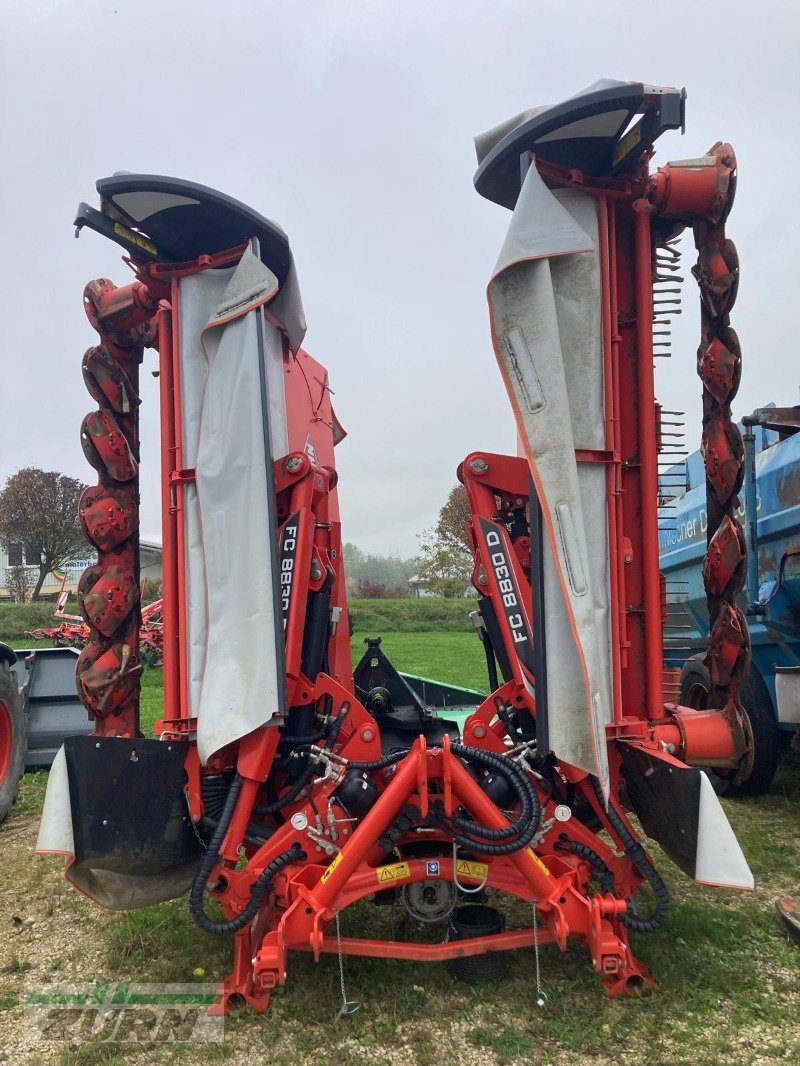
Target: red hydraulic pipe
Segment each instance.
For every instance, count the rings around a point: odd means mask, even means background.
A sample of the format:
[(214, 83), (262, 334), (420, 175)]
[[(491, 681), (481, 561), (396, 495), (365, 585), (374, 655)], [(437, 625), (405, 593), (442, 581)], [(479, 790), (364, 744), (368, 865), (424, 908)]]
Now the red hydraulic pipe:
[(322, 908), (329, 909), (351, 876), (366, 857), (376, 841), (402, 810), (417, 785), (419, 762), (426, 759), (426, 752), (418, 740), (404, 760), (400, 763), (394, 777), (359, 825), (342, 850), (328, 869), (329, 873), (326, 880), (320, 882), (313, 890), (314, 901)]
[(601, 194), (598, 198), (599, 244), (602, 292), (601, 297), (602, 319), (605, 435), (605, 448), (615, 456), (606, 466), (606, 488), (608, 524), (612, 678), (612, 705), (613, 721), (618, 722), (622, 719), (620, 641), (619, 637), (620, 591), (617, 575), (619, 554), (616, 487), (619, 458), (618, 422), (614, 406), (612, 343), (611, 288), (614, 283), (610, 269), (608, 200)]
[(163, 566), (163, 657), (164, 719), (173, 719), (181, 715), (181, 704), (178, 669), (179, 657), (179, 633), (176, 614), (177, 598), (177, 567), (176, 524), (172, 501), (171, 475), (173, 470), (174, 442), (174, 399), (172, 310), (162, 307), (158, 318), (161, 443), (161, 487)]
[(652, 333), (653, 306), (652, 301), (652, 252), (649, 215), (638, 210), (635, 214), (635, 269), (636, 331), (638, 374), (639, 451), (643, 557), (642, 564), (643, 589), (645, 681), (649, 716), (658, 717), (663, 701), (663, 661), (659, 569), (659, 552), (657, 518), (657, 454)]
[[(180, 703), (176, 709), (177, 716), (190, 717), (188, 681), (188, 635), (186, 623), (185, 557), (184, 498), (184, 485), (178, 480), (172, 481), (172, 473), (176, 474), (183, 469), (182, 445), (181, 390), (180, 365), (179, 361), (180, 339), (178, 320), (176, 315), (173, 320), (172, 339), (172, 357), (173, 379), (172, 401), (173, 441), (172, 472), (170, 476), (171, 508), (174, 516), (176, 536), (176, 560), (177, 574), (176, 591), (179, 650), (178, 666)], [(170, 302), (174, 311), (179, 305), (179, 284), (177, 278), (172, 278)]]
[[(609, 232), (609, 260), (611, 284), (609, 291), (609, 303), (612, 352), (610, 380), (606, 382), (606, 388), (610, 391), (617, 444), (620, 448), (620, 409), (619, 376), (620, 336), (619, 332), (616, 253), (616, 206), (611, 200), (607, 205)], [(615, 560), (616, 573), (611, 572), (610, 579), (612, 584), (616, 581), (617, 590), (620, 661), (621, 668), (628, 667), (628, 643), (625, 586), (625, 562), (622, 550), (618, 550)], [(621, 458), (613, 464), (615, 526), (617, 537), (621, 538), (624, 530), (622, 489), (621, 484)]]
[[(471, 813), (474, 819), (488, 829), (500, 829), (508, 825), (508, 820), (480, 787), (475, 780), (459, 761), (446, 752), (442, 756), (451, 759), (451, 769), (453, 790)], [(542, 862), (529, 846), (511, 853), (508, 857), (509, 861), (516, 865), (525, 880), (532, 884), (537, 894), (540, 904), (545, 903), (559, 890), (559, 885)]]

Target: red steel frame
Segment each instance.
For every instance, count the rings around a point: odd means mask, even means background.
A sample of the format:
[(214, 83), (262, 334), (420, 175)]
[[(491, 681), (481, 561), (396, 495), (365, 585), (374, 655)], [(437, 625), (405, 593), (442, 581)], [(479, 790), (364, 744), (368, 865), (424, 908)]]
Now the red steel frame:
[[(187, 275), (238, 261), (242, 247), (184, 264), (143, 266), (134, 285), (105, 295), (111, 305), (128, 307), (124, 328), (143, 330), (159, 350), (162, 451), (161, 462), (164, 563), (164, 720), (158, 725), (162, 738), (187, 743), (187, 799), (193, 822), (203, 815), (202, 777), (209, 773), (238, 772), (242, 784), (208, 889), (230, 921), (246, 908), (256, 882), (275, 859), (296, 844), (303, 854), (275, 875), (268, 899), (253, 920), (235, 934), (234, 969), (220, 989), (219, 1010), (267, 1006), (272, 988), (285, 982), (288, 950), (311, 950), (316, 958), (336, 948), (324, 932), (339, 910), (389, 884), (395, 888), (419, 880), (454, 880), (454, 862), (467, 863), (460, 876), (534, 902), (543, 920), (538, 939), (565, 946), (569, 934), (583, 937), (609, 994), (632, 993), (651, 978), (631, 953), (622, 917), (642, 880), (584, 771), (557, 762), (549, 791), (531, 774), (542, 809), (540, 828), (530, 845), (503, 856), (458, 858), (451, 836), (428, 821), (424, 841), (438, 848), (435, 873), (414, 851), (417, 829), (440, 807), (446, 817), (463, 807), (487, 829), (502, 829), (511, 819), (487, 795), (444, 740), (432, 747), (420, 735), (401, 762), (369, 771), (378, 794), (368, 810), (358, 818), (339, 817), (330, 802), (349, 766), (381, 758), (379, 725), (354, 694), (347, 616), (329, 637), (326, 668), (313, 676), (304, 674), (303, 644), (308, 596), (329, 590), (331, 605), (346, 608), (333, 448), (338, 433), (325, 370), (302, 350), (293, 354), (284, 343), (289, 452), (274, 461), (279, 546), (285, 560), (291, 547), (294, 578), (285, 613), (285, 654), (288, 707), (312, 710), (324, 705), (339, 731), (335, 746), (311, 749), (326, 770), (285, 806), (262, 844), (247, 836), (254, 809), (270, 804), (266, 786), (283, 734), (275, 726), (260, 728), (200, 767), (187, 705), (184, 494), (195, 473), (182, 465), (178, 282)], [(613, 716), (607, 728), (613, 797), (619, 795), (620, 739), (686, 760), (733, 766), (740, 754), (728, 720), (720, 711), (694, 712), (663, 705), (661, 615), (657, 530), (657, 413), (653, 387), (652, 314), (652, 245), (646, 163), (635, 177), (600, 180), (537, 162), (541, 175), (552, 184), (578, 187), (597, 198), (602, 289), (602, 351), (605, 385), (605, 450), (578, 453), (577, 460), (605, 463), (610, 552)], [(512, 675), (468, 718), (462, 739), (467, 746), (506, 756), (511, 742), (498, 710), (507, 706), (535, 713), (535, 679), (516, 653), (515, 625), (531, 632), (530, 537), (511, 538), (505, 524), (512, 512), (528, 508), (528, 463), (516, 457), (473, 453), (459, 468), (470, 502), (475, 587), (494, 601)], [(347, 937), (341, 943), (343, 952), (430, 961), (530, 945), (531, 929), (439, 945), (399, 943)], [(519, 604), (519, 623), (509, 623), (499, 608), (503, 597), (478, 528), (491, 530), (504, 551)], [(554, 818), (560, 790), (587, 802), (611, 837), (613, 846), (572, 816), (565, 824)], [(588, 893), (592, 863), (564, 846), (564, 840), (593, 852), (614, 874), (616, 893)], [(409, 809), (413, 814), (393, 837), (398, 862), (380, 841)], [(98, 719), (97, 734), (114, 732), (108, 719)], [(137, 719), (125, 718), (127, 736), (139, 731)], [(318, 812), (328, 811), (327, 830)], [(280, 792), (287, 781), (272, 781)]]

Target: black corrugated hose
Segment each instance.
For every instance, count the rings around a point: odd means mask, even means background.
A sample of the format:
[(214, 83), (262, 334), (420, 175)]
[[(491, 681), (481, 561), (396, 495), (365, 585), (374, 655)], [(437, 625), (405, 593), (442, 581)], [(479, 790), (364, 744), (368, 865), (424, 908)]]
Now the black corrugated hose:
[(595, 877), (603, 894), (613, 893), (615, 881), (613, 872), (597, 853), (581, 842), (566, 837), (557, 841), (555, 845), (556, 850), (568, 850), (592, 866)]
[(233, 779), (219, 820), (190, 891), (189, 902), (190, 911), (197, 925), (205, 932), (214, 935), (231, 935), (245, 927), (255, 916), (270, 888), (273, 878), (283, 868), (293, 862), (301, 861), (308, 856), (297, 843), (274, 859), (264, 870), (252, 886), (250, 900), (242, 912), (233, 919), (222, 922), (214, 921), (207, 916), (204, 909), (204, 896), (209, 877), (219, 858), (219, 850), (230, 823), (241, 788), (242, 780), (238, 772)]
[[(268, 805), (258, 805), (253, 807), (253, 813), (259, 816), (274, 814), (297, 799), (312, 776), (317, 763), (310, 759), (308, 763), (291, 789), (282, 796)], [(332, 749), (337, 740), (342, 727), (344, 716), (340, 714), (329, 722), (325, 729), (319, 733), (307, 737), (283, 736), (280, 741), (299, 742), (296, 750), (321, 740), (325, 740), (328, 749)]]
[[(635, 911), (635, 900), (629, 899), (629, 912), (619, 915), (621, 923), (633, 931), (640, 933), (654, 933), (662, 928), (667, 918), (669, 906), (669, 895), (666, 886), (655, 868), (648, 858), (642, 846), (631, 833), (609, 799), (607, 811), (612, 827), (623, 842), (625, 853), (641, 876), (647, 880), (653, 891), (655, 902), (654, 910), (650, 918), (642, 918)], [(591, 775), (590, 780), (601, 807), (605, 804), (602, 789), (597, 778)]]
[(258, 805), (253, 807), (253, 813), (260, 816), (272, 814), (277, 812), (297, 799), (312, 776), (317, 762), (309, 762), (298, 778), (294, 785), (287, 792), (274, 802), (268, 805)]
[[(521, 811), (517, 819), (502, 829), (492, 830), (459, 816), (447, 817), (437, 811), (431, 811), (431, 820), (450, 833), (461, 846), (476, 853), (494, 856), (508, 855), (526, 846), (534, 836), (538, 828), (541, 812), (538, 796), (534, 787), (524, 771), (507, 757), (457, 743), (452, 743), (451, 748), (452, 753), (465, 761), (495, 772), (505, 777), (520, 801)], [(348, 768), (370, 772), (386, 768), (404, 759), (410, 748), (370, 762), (350, 762)], [(494, 841), (499, 843), (484, 843), (483, 840)], [(507, 837), (517, 837), (509, 842)], [(475, 835), (484, 839), (475, 840)], [(460, 829), (464, 832), (459, 834), (456, 829)]]

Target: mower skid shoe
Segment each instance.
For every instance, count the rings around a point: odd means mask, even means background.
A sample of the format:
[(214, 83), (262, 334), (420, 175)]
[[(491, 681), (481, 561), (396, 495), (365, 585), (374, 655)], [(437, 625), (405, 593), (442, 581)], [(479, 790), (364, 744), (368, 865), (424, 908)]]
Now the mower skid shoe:
[(186, 744), (149, 740), (91, 736), (68, 736), (52, 768), (37, 850), (67, 854), (67, 878), (82, 892), (109, 909), (122, 910), (143, 907), (177, 897), (187, 891), (198, 870), (201, 846), (190, 822), (184, 791)]
[(669, 755), (642, 748), (632, 743), (621, 743), (621, 748), (628, 799), (647, 836), (657, 841), (672, 860), (685, 874), (701, 883), (750, 890), (754, 887), (753, 876), (720, 803), (705, 773), (700, 769), (688, 766)]

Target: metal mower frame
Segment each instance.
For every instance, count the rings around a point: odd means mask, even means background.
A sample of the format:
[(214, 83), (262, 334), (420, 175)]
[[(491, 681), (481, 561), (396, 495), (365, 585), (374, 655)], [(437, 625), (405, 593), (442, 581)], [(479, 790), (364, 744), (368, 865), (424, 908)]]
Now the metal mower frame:
[[(287, 955), (294, 950), (438, 961), (551, 941), (565, 949), (569, 936), (582, 938), (608, 995), (636, 993), (653, 979), (631, 950), (629, 931), (655, 931), (665, 919), (666, 891), (623, 810), (635, 808), (648, 830), (690, 874), (693, 859), (681, 842), (684, 791), (698, 788), (695, 766), (713, 764), (746, 776), (749, 748), (736, 692), (747, 663), (746, 628), (733, 603), (739, 571), (713, 534), (732, 523), (739, 460), (729, 405), (736, 373), (726, 393), (711, 357), (703, 363), (707, 462), (720, 520), (710, 522), (709, 581), (717, 618), (710, 662), (719, 710), (695, 711), (665, 701), (662, 636), (666, 600), (658, 569), (658, 475), (665, 437), (653, 381), (654, 284), (660, 281), (658, 262), (682, 223), (696, 225), (703, 264), (699, 277), (706, 307), (704, 344), (716, 343), (735, 292), (734, 270), (721, 222), (732, 197), (733, 153), (724, 145), (688, 165), (671, 164), (650, 175), (648, 164), (657, 135), (682, 123), (684, 94), (630, 83), (624, 91), (589, 94), (530, 121), (482, 162), (478, 190), (504, 204), (532, 165), (550, 188), (576, 188), (594, 198), (598, 207), (605, 390), (605, 448), (575, 456), (604, 466), (610, 562), (612, 717), (606, 728), (610, 782), (609, 796), (589, 773), (558, 759), (546, 742), (546, 670), (542, 639), (542, 515), (535, 473), (525, 458), (474, 452), (458, 468), (470, 502), (469, 534), (492, 692), (467, 720), (459, 741), (448, 722), (429, 715), (400, 750), (386, 751), (381, 734), (398, 716), (374, 690), (360, 701), (353, 686), (334, 454), (340, 436), (324, 367), (283, 339), (289, 451), (273, 457), (276, 553), (284, 634), (285, 703), (277, 718), (201, 763), (187, 701), (184, 494), (197, 475), (182, 459), (178, 283), (187, 276), (238, 262), (252, 236), (285, 267), (280, 240), (241, 205), (189, 183), (124, 176), (100, 183), (103, 214), (83, 205), (77, 220), (125, 246), (137, 280), (119, 289), (103, 278), (86, 286), (84, 305), (101, 342), (84, 356), (84, 375), (100, 408), (83, 422), (84, 446), (101, 482), (87, 493), (81, 513), (100, 560), (81, 584), (82, 611), (90, 633), (78, 667), (79, 692), (96, 719), (92, 743), (102, 756), (120, 743), (142, 765), (156, 744), (180, 751), (178, 788), (203, 849), (195, 861), (189, 907), (202, 929), (234, 937), (234, 963), (215, 1010), (266, 1009), (273, 990), (287, 980)], [(532, 904), (538, 920), (528, 928), (435, 945), (328, 935), (337, 914), (356, 901), (418, 882), (491, 887)], [(162, 444), (164, 714), (157, 741), (141, 739), (139, 724), (138, 487), (138, 367), (146, 344), (158, 350)], [(161, 250), (159, 233), (134, 227), (114, 205), (112, 184), (135, 180), (200, 203), (191, 238), (203, 253), (187, 258)], [(622, 123), (603, 156), (585, 170), (582, 142), (537, 141), (553, 129), (617, 107), (642, 116), (628, 133)], [(656, 913), (644, 919), (631, 903), (646, 878), (656, 891)], [(220, 902), (223, 919), (210, 919), (203, 906), (208, 895)], [(204, 246), (202, 228), (211, 216), (220, 224)], [(724, 242), (727, 267), (714, 258)]]

